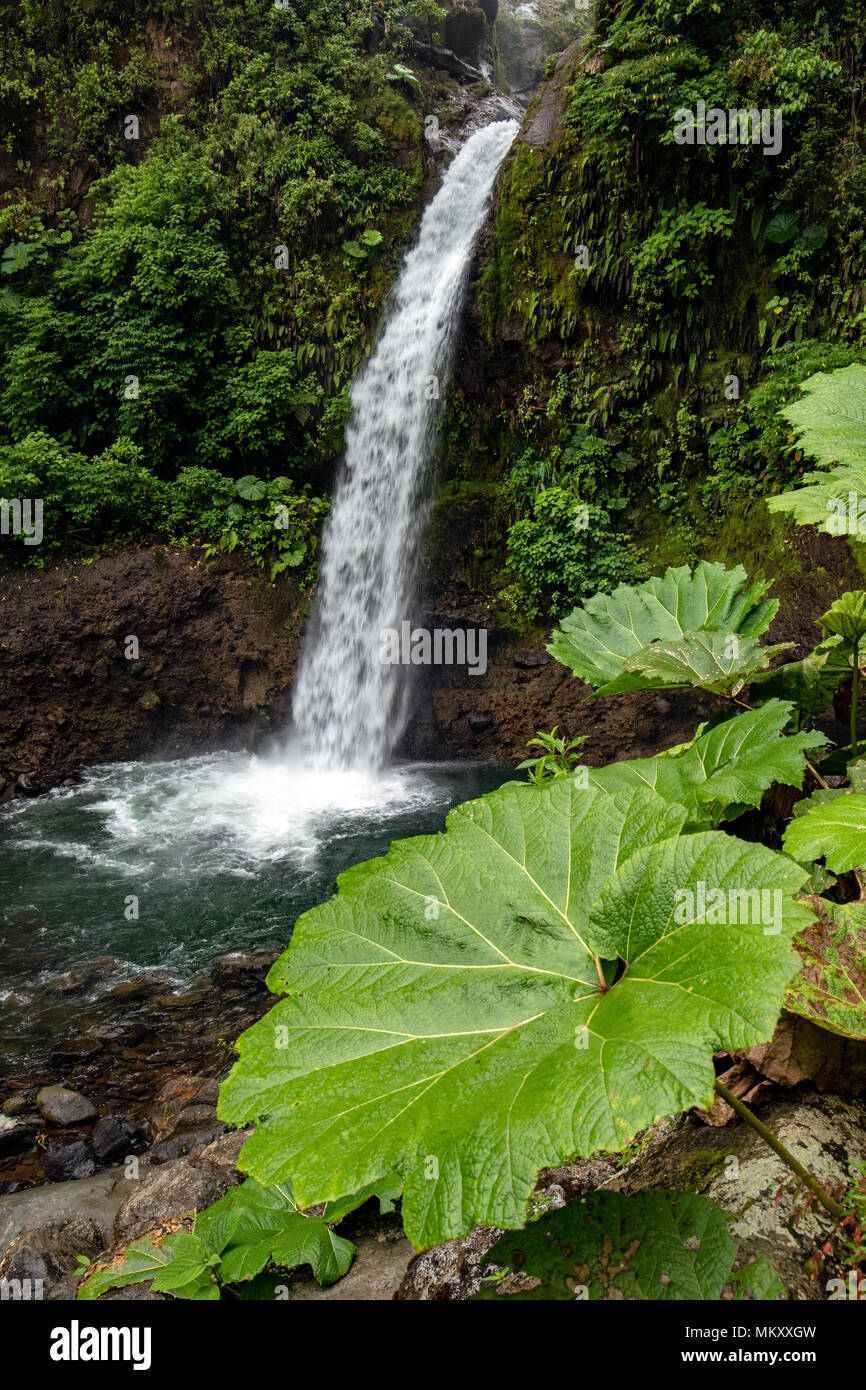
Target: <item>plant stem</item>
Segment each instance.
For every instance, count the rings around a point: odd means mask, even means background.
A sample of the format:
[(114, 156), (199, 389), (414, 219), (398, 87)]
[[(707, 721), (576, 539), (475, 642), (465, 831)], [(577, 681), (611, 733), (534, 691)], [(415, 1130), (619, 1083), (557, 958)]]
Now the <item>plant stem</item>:
[[(826, 790), (830, 789), (827, 783), (819, 773), (812, 763), (806, 758), (806, 766), (818, 783)], [(754, 707), (734, 696), (733, 699), (735, 703), (739, 704), (742, 708), (751, 712)], [(852, 694), (852, 703), (854, 698)]]
[(841, 1221), (845, 1214), (841, 1206), (825, 1190), (820, 1183), (794, 1156), (781, 1142), (772, 1131), (765, 1126), (743, 1102), (717, 1079), (714, 1086), (718, 1093), (742, 1119), (752, 1126), (755, 1130), (816, 1197), (835, 1220)]
[(812, 764), (807, 758), (806, 762), (806, 766), (813, 776), (822, 787), (827, 790), (830, 789), (827, 783)]
[(852, 691), (850, 724), (852, 755), (852, 761), (856, 759), (858, 754), (857, 745), (857, 714), (859, 683), (859, 639), (854, 639), (852, 659), (853, 663), (852, 682)]

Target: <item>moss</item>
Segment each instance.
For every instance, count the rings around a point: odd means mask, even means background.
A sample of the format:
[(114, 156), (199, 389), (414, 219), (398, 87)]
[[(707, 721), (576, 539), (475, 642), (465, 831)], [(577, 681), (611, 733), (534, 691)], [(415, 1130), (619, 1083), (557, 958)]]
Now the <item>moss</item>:
[(681, 1169), (678, 1186), (680, 1190), (698, 1193), (704, 1191), (717, 1176), (724, 1170), (726, 1157), (736, 1154), (736, 1150), (731, 1147), (725, 1149), (707, 1148), (696, 1149), (692, 1152)]

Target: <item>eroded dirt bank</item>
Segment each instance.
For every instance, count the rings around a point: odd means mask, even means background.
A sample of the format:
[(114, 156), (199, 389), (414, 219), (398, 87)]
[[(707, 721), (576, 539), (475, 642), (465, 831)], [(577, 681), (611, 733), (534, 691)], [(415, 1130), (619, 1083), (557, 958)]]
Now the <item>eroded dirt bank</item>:
[(258, 571), (243, 573), (207, 563), (200, 552), (157, 547), (124, 549), (87, 564), (69, 564), (0, 573), (0, 800), (22, 791), (40, 790), (84, 766), (152, 755), (171, 757), (212, 747), (252, 746), (285, 722), (303, 626), (304, 596), (292, 584), (270, 585)]
[[(255, 747), (288, 726), (291, 693), (310, 596), (285, 580), (271, 585), (259, 571), (244, 572), (207, 562), (200, 552), (153, 547), (124, 549), (90, 563), (0, 573), (0, 800), (41, 791), (85, 766), (140, 757), (175, 757), (212, 748)], [(430, 628), (478, 627), (488, 630), (487, 672), (477, 677), (458, 667), (418, 667), (416, 711), (401, 751), (409, 757), (520, 760), (527, 737), (557, 724), (571, 735), (587, 733), (586, 758), (591, 764), (650, 754), (690, 737), (697, 721), (716, 708), (711, 700), (691, 692), (640, 692), (599, 701), (545, 652), (543, 637), (519, 636), (503, 624), (494, 593), (473, 592), (459, 576), (473, 536), (454, 534), (425, 561), (420, 622)], [(845, 542), (800, 527), (792, 538), (800, 561), (797, 576), (774, 589), (782, 603), (768, 640), (793, 642), (801, 656), (821, 638), (815, 620), (842, 590), (861, 583)]]

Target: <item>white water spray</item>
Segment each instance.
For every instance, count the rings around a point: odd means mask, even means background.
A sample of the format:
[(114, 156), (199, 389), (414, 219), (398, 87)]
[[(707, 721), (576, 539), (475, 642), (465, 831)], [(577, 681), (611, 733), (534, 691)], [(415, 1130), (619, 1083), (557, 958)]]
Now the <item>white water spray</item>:
[(486, 126), (471, 137), (449, 166), (439, 191), (424, 213), (417, 245), (408, 254), (388, 303), (386, 325), (371, 357), (353, 386), (344, 465), (324, 539), (316, 612), (304, 651), (293, 698), (293, 717), (307, 757), (320, 767), (377, 769), (385, 763), (404, 729), (409, 710), (404, 668), (380, 661), (380, 634), (408, 619), (416, 579), (419, 539), (430, 503), (423, 486), (432, 451), (440, 396), (445, 386), (475, 240), (486, 213), (497, 171), (519, 127), (514, 120)]

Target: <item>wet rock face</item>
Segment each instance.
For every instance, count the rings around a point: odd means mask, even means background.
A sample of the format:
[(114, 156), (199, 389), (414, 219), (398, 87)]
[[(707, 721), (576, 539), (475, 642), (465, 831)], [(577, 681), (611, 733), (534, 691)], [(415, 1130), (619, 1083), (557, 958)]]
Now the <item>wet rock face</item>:
[(0, 801), (37, 794), (75, 768), (137, 756), (160, 745), (169, 755), (211, 746), (254, 743), (285, 722), (303, 624), (304, 598), (289, 580), (270, 585), (257, 570), (245, 575), (205, 566), (200, 552), (156, 548), (125, 549), (87, 565), (55, 564), (40, 571), (14, 570), (0, 575), (4, 620), (0, 641), (0, 681), (5, 695), (0, 708)]
[[(700, 1190), (727, 1211), (742, 1213), (729, 1227), (739, 1246), (735, 1269), (750, 1262), (756, 1256), (766, 1254), (785, 1286), (790, 1300), (827, 1298), (826, 1280), (835, 1272), (831, 1261), (820, 1278), (814, 1277), (809, 1264), (812, 1254), (832, 1235), (833, 1221), (820, 1205), (807, 1204), (793, 1190), (792, 1173), (751, 1127), (742, 1123), (714, 1129), (683, 1122), (669, 1127), (614, 1178), (609, 1188), (629, 1193), (655, 1189)], [(810, 1095), (755, 1106), (756, 1113), (802, 1164), (827, 1187), (846, 1187), (851, 1180), (850, 1163), (866, 1159), (866, 1104), (863, 1100), (831, 1095)]]

